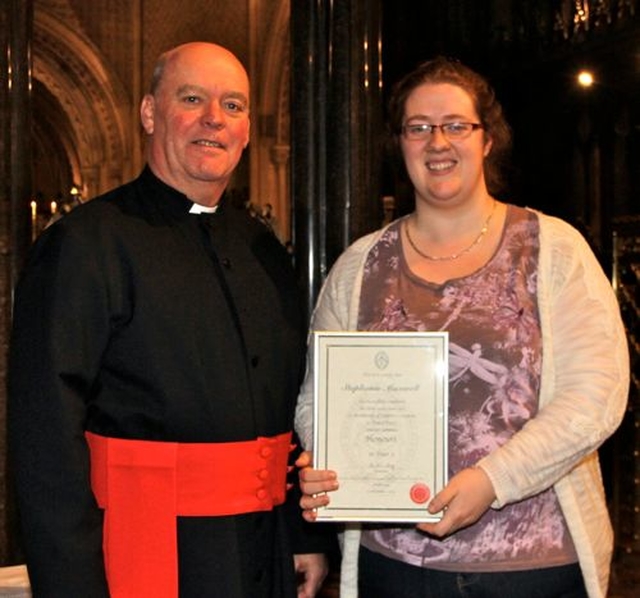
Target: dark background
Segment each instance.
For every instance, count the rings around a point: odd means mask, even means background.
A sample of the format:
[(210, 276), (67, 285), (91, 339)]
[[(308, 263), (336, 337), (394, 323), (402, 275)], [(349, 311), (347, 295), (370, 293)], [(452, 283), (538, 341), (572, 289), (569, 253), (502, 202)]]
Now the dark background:
[[(640, 158), (638, 154), (640, 58), (638, 18), (630, 3), (618, 1), (584, 3), (590, 8), (589, 20), (575, 22), (576, 2), (548, 1), (520, 2), (459, 0), (451, 2), (395, 0), (383, 3), (383, 62), (386, 95), (393, 82), (420, 62), (439, 54), (456, 57), (488, 78), (496, 90), (514, 134), (513, 157), (510, 172), (510, 190), (505, 198), (515, 203), (538, 208), (563, 217), (586, 229), (591, 229), (592, 220), (603, 218), (594, 232), (596, 245), (603, 245), (609, 237), (612, 218), (628, 214), (637, 214), (639, 203), (634, 195), (640, 184)], [(577, 71), (589, 67), (594, 73), (597, 83), (588, 90), (576, 85)]]

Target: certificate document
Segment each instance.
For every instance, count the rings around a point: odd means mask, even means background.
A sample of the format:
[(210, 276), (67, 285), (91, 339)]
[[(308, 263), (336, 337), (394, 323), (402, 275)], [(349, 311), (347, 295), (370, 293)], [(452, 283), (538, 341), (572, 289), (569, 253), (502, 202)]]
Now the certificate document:
[(317, 510), (317, 520), (407, 522), (438, 521), (442, 514), (431, 515), (425, 510), (430, 498), (446, 484), (448, 475), (447, 425), (448, 421), (448, 332), (314, 332), (314, 468), (336, 470), (340, 487), (330, 494), (330, 504)]

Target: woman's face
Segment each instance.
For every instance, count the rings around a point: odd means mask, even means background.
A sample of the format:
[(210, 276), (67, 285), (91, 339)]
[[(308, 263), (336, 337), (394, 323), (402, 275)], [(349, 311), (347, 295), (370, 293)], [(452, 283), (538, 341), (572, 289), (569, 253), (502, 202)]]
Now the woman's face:
[[(476, 128), (466, 136), (448, 138), (442, 129), (435, 128), (422, 139), (409, 139), (405, 133), (400, 135), (400, 145), (407, 171), (415, 189), (416, 199), (426, 201), (434, 205), (445, 205), (462, 204), (476, 197), (487, 193), (483, 168), (484, 159), (490, 151), (491, 143), (482, 129)], [(471, 96), (461, 87), (447, 83), (426, 83), (415, 88), (406, 100), (403, 125), (440, 125), (454, 123), (479, 123), (480, 121)]]

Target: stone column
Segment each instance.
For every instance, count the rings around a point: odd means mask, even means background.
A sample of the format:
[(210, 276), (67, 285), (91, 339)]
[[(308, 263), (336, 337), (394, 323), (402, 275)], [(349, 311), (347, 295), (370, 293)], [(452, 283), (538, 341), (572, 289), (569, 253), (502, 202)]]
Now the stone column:
[(325, 276), (338, 255), (356, 238), (378, 227), (383, 219), (380, 192), (378, 139), (382, 130), (381, 79), (381, 8), (379, 0), (297, 0), (291, 3), (292, 69), (291, 125), (292, 135), (291, 170), (292, 175), (293, 235), (296, 266), (309, 313)]
[(276, 224), (275, 228), (281, 239), (285, 243), (289, 241), (290, 221), (290, 210), (288, 210), (286, 199), (289, 195), (289, 182), (287, 174), (287, 168), (291, 149), (289, 145), (281, 144), (276, 144), (271, 147), (270, 153), (270, 157), (275, 173), (275, 194), (274, 198), (275, 202), (273, 209), (279, 221)]
[(0, 465), (0, 564), (11, 564), (20, 557), (15, 529), (15, 515), (7, 473), (6, 428), (6, 359), (11, 317), (11, 298), (16, 279), (30, 242), (30, 214), (29, 199), (31, 191), (31, 126), (30, 101), (31, 79), (31, 36), (33, 17), (33, 0), (4, 0), (0, 6), (0, 146), (3, 185), (0, 189)]

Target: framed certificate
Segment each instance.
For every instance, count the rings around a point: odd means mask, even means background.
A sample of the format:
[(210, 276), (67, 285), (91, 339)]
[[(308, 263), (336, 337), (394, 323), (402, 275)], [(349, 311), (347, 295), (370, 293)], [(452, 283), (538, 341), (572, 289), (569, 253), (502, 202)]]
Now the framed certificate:
[(426, 509), (429, 499), (447, 483), (448, 376), (448, 334), (444, 332), (323, 332), (314, 332), (314, 468), (336, 470), (340, 487), (330, 494), (330, 504), (317, 510), (317, 520), (407, 522), (438, 521), (442, 514), (430, 515)]

